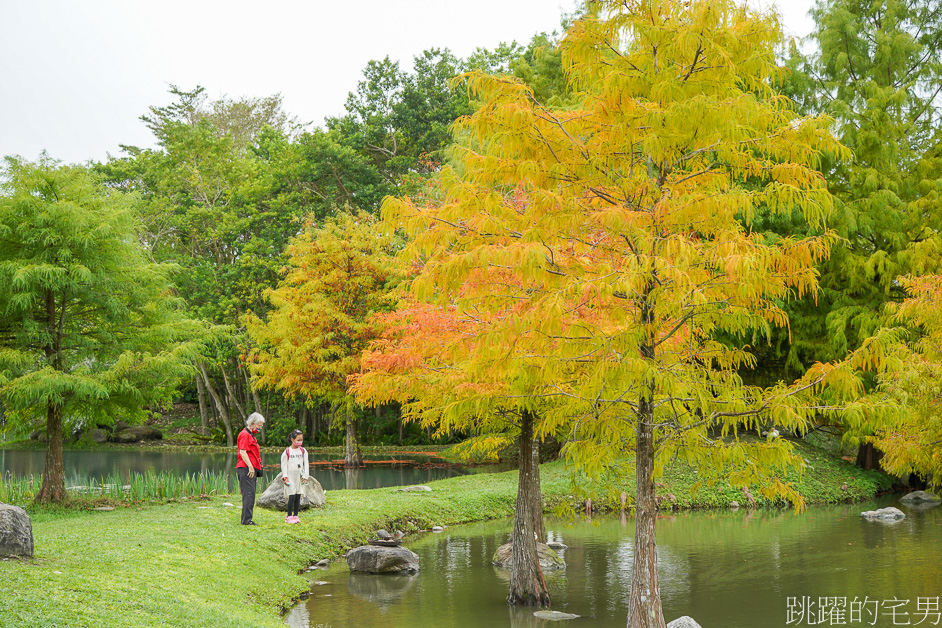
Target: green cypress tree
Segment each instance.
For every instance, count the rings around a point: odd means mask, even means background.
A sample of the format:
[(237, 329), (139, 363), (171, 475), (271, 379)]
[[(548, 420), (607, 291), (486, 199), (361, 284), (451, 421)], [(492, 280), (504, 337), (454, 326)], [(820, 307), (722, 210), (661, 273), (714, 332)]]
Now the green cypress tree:
[(63, 454), (63, 429), (87, 423), (112, 423), (116, 416), (132, 420), (144, 417), (148, 405), (165, 401), (184, 370), (183, 360), (193, 328), (180, 316), (176, 300), (171, 293), (167, 267), (149, 262), (138, 238), (139, 222), (132, 207), (133, 197), (109, 191), (85, 168), (74, 166), (61, 166), (44, 155), (36, 164), (8, 158), (0, 178), (0, 299), (0, 400), (13, 422), (45, 421), (47, 445), (43, 484), (36, 501), (61, 502), (67, 498), (64, 483)]

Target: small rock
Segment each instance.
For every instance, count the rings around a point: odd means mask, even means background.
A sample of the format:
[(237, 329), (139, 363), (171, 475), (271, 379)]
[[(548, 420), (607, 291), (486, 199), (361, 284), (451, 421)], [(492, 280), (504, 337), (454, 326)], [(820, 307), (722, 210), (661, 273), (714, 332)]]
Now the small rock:
[(315, 567), (324, 568), (329, 567), (331, 562), (330, 559), (325, 558), (319, 561), (314, 565)]
[(377, 538), (384, 540), (388, 540), (392, 539), (392, 535), (390, 535), (387, 531), (383, 529), (380, 529), (376, 531)]
[(736, 501), (735, 500), (730, 502), (730, 508), (735, 509), (736, 509), (740, 508), (740, 504)]
[(538, 611), (534, 613), (535, 618), (552, 621), (559, 621), (575, 619), (579, 617), (579, 615), (560, 612), (561, 611)]
[(427, 492), (432, 491), (431, 487), (423, 485), (417, 485), (413, 486), (409, 486), (400, 488), (395, 492)]
[(569, 548), (566, 544), (557, 541), (547, 542), (547, 546), (554, 550), (563, 550)]
[(871, 520), (877, 520), (892, 521), (904, 519), (906, 514), (894, 507), (887, 507), (872, 511), (861, 512), (861, 517)]
[(235, 505), (231, 503), (227, 502), (223, 502), (222, 505), (224, 507), (235, 507)]
[(900, 498), (900, 501), (925, 502), (937, 502), (942, 501), (939, 497), (931, 493), (924, 491), (914, 491)]
[(115, 508), (111, 506), (101, 506), (103, 507), (98, 507), (91, 509), (95, 511), (106, 512), (115, 510)]
[(703, 628), (695, 620), (688, 616), (683, 616), (668, 623), (666, 628)]
[(431, 528), (432, 532), (443, 532), (444, 528), (440, 526), (434, 526)]

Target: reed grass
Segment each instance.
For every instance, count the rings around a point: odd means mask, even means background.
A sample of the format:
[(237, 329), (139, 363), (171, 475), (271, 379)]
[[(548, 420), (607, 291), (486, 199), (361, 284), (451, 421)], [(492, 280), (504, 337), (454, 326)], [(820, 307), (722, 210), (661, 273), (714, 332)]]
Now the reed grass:
[[(146, 501), (160, 501), (228, 494), (232, 491), (232, 480), (225, 473), (212, 471), (188, 474), (149, 471), (144, 473), (133, 472), (124, 474), (114, 473), (83, 485), (67, 487), (72, 502), (97, 502), (103, 499), (120, 502), (131, 503)], [(42, 485), (42, 475), (16, 476), (8, 472), (0, 475), (0, 502), (24, 507), (34, 500)]]

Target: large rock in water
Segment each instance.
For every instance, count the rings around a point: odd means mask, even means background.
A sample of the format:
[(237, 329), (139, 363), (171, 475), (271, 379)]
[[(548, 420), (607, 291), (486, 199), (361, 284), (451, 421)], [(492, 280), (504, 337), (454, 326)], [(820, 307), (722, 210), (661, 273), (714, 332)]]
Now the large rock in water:
[[(286, 511), (287, 505), (287, 498), (285, 494), (284, 485), (280, 472), (276, 473), (271, 483), (257, 500), (258, 506), (274, 510)], [(326, 503), (326, 494), (319, 482), (311, 476), (307, 483), (302, 482), (300, 509), (322, 506)]]
[(668, 628), (702, 628), (695, 620), (688, 616), (683, 616), (670, 622), (665, 626)]
[(158, 440), (162, 439), (162, 433), (158, 430), (152, 427), (146, 426), (135, 426), (117, 430), (112, 436), (112, 441), (120, 443), (130, 443), (145, 440)]
[(888, 521), (897, 521), (905, 518), (905, 513), (894, 507), (887, 507), (872, 511), (861, 512), (861, 517), (869, 520)]
[(34, 548), (31, 521), (24, 509), (14, 506), (0, 503), (0, 556), (13, 556), (33, 557)]
[[(537, 543), (537, 552), (541, 569), (544, 572), (566, 569), (566, 563), (556, 552), (547, 545), (542, 543)], [(508, 569), (512, 569), (512, 544), (508, 543), (499, 547), (492, 558), (492, 563), (501, 568)]]
[(901, 501), (912, 502), (937, 502), (942, 501), (940, 497), (922, 490), (912, 492), (900, 498)]
[(379, 574), (413, 574), (419, 571), (419, 557), (409, 549), (402, 547), (391, 547), (371, 546), (367, 545), (351, 549), (345, 557), (351, 572), (357, 572)]

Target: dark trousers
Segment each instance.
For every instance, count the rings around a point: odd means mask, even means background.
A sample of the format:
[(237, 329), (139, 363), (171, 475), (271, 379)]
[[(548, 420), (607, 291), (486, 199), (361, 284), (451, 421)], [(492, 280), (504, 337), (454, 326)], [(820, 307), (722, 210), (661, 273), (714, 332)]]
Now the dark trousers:
[(296, 516), (299, 514), (301, 494), (288, 495), (287, 508), (287, 516)]
[(255, 477), (248, 477), (248, 469), (244, 467), (237, 467), (237, 473), (242, 500), (242, 505), (241, 524), (246, 525), (252, 522), (253, 515), (256, 496), (256, 490), (258, 474), (257, 469)]

